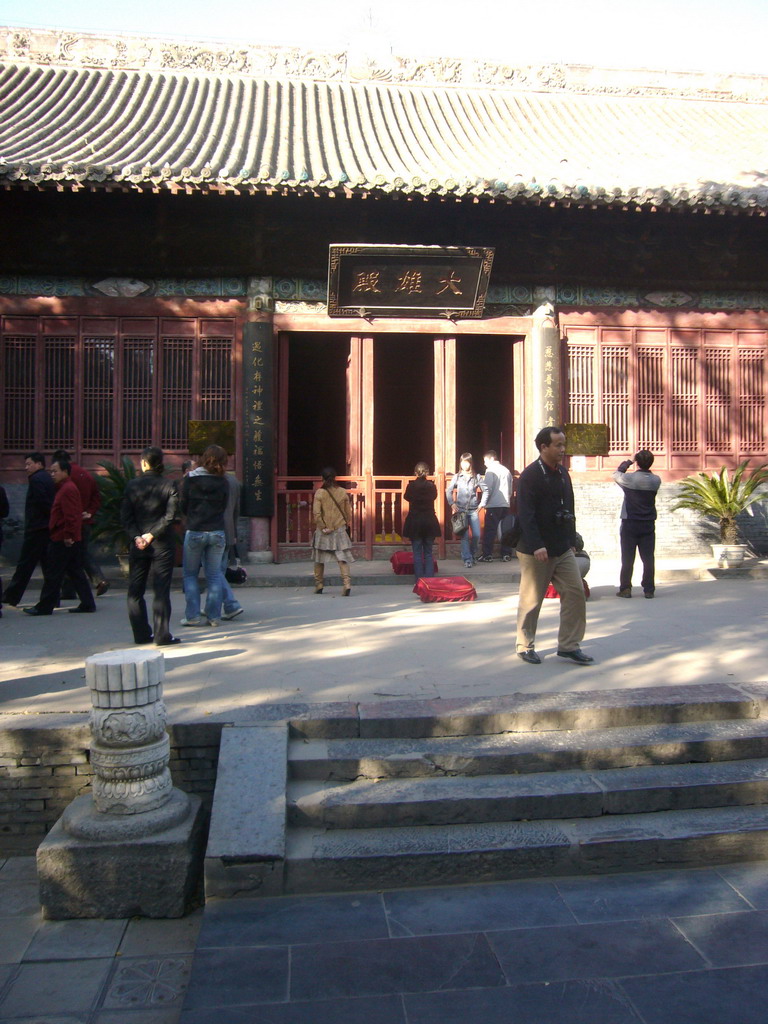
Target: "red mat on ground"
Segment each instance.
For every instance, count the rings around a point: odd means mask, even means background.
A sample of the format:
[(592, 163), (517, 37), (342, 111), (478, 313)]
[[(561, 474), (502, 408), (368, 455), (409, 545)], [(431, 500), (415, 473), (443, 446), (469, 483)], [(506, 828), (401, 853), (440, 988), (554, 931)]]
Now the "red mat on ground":
[(475, 588), (467, 578), (459, 576), (436, 578), (426, 577), (419, 580), (413, 588), (413, 592), (417, 594), (423, 602), (444, 602), (467, 601), (475, 600), (477, 596)]
[[(390, 559), (393, 570), (396, 575), (413, 575), (414, 567), (413, 553), (410, 551), (400, 551), (394, 553)], [(433, 574), (437, 575), (439, 570), (437, 562), (433, 559)]]
[[(551, 599), (560, 599), (560, 594), (550, 582), (543, 597)], [(582, 580), (586, 599), (590, 597), (590, 590), (588, 585), (585, 580)]]

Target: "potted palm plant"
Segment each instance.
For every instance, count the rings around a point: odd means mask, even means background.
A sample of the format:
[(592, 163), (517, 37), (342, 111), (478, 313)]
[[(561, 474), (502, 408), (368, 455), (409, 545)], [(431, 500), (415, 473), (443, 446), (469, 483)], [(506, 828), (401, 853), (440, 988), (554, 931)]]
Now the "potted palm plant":
[(718, 521), (720, 542), (712, 545), (713, 555), (720, 566), (728, 568), (740, 566), (743, 562), (747, 546), (738, 542), (739, 532), (737, 517), (763, 496), (757, 491), (763, 484), (768, 483), (768, 464), (759, 465), (747, 478), (746, 473), (750, 460), (743, 461), (731, 475), (725, 466), (710, 475), (702, 472), (685, 478), (680, 483), (681, 491), (673, 510), (689, 509), (709, 519)]
[(127, 574), (128, 568), (128, 553), (131, 539), (123, 528), (121, 520), (121, 508), (125, 489), (129, 481), (138, 476), (133, 461), (127, 456), (122, 456), (121, 466), (106, 460), (98, 464), (107, 472), (96, 477), (101, 497), (101, 505), (95, 517), (92, 533), (93, 539), (101, 539), (113, 548), (123, 572)]

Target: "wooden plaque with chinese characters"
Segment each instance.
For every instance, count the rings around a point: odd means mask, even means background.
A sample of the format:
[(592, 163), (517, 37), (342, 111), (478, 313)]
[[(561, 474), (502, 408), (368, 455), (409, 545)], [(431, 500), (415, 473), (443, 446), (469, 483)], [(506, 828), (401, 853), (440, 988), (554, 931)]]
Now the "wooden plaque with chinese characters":
[(329, 246), (328, 315), (332, 317), (365, 317), (482, 318), (494, 253), (493, 248), (471, 247), (348, 245)]
[(566, 449), (569, 456), (575, 455), (592, 456), (605, 456), (609, 454), (609, 439), (608, 426), (604, 424), (593, 423), (585, 424), (565, 424), (564, 428), (567, 442)]

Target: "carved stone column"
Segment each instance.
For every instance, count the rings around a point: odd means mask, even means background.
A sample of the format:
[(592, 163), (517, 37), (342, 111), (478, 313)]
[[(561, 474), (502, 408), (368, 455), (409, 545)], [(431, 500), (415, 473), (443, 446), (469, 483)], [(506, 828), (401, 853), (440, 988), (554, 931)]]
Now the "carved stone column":
[(152, 917), (180, 917), (191, 905), (202, 865), (201, 801), (173, 787), (169, 769), (170, 745), (166, 727), (166, 709), (161, 698), (165, 659), (161, 652), (127, 650), (98, 654), (86, 659), (86, 677), (91, 693), (91, 759), (94, 770), (92, 794), (74, 799), (38, 849), (37, 858), (43, 914), (49, 918), (147, 916)]

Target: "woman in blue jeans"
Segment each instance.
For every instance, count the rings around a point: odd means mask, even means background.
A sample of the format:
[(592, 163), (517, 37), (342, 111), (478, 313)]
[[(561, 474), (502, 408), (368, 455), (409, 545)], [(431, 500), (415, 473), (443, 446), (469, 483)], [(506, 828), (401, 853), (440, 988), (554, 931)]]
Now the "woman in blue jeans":
[(416, 476), (407, 486), (404, 495), (405, 501), (409, 503), (409, 510), (403, 526), (403, 534), (410, 539), (414, 558), (414, 574), (416, 583), (423, 577), (433, 575), (433, 543), (435, 538), (440, 536), (440, 527), (434, 511), (434, 504), (437, 497), (437, 490), (435, 484), (426, 478), (430, 467), (424, 462), (418, 462), (414, 469)]
[[(181, 486), (180, 509), (186, 520), (183, 556), (183, 586), (186, 602), (185, 617), (180, 620), (183, 626), (218, 625), (221, 614), (223, 587), (222, 559), (225, 547), (225, 514), (229, 490), (225, 477), (227, 454), (219, 445), (210, 445), (202, 454), (201, 465), (183, 478)], [(204, 571), (207, 585), (205, 613), (201, 616), (200, 595), (198, 576), (201, 565)]]
[(470, 568), (475, 565), (480, 534), (480, 524), (478, 510), (481, 491), (480, 481), (474, 471), (472, 453), (466, 452), (460, 455), (460, 468), (446, 487), (446, 498), (453, 514), (461, 510), (467, 512), (469, 527), (460, 537), (461, 554), (465, 567)]

